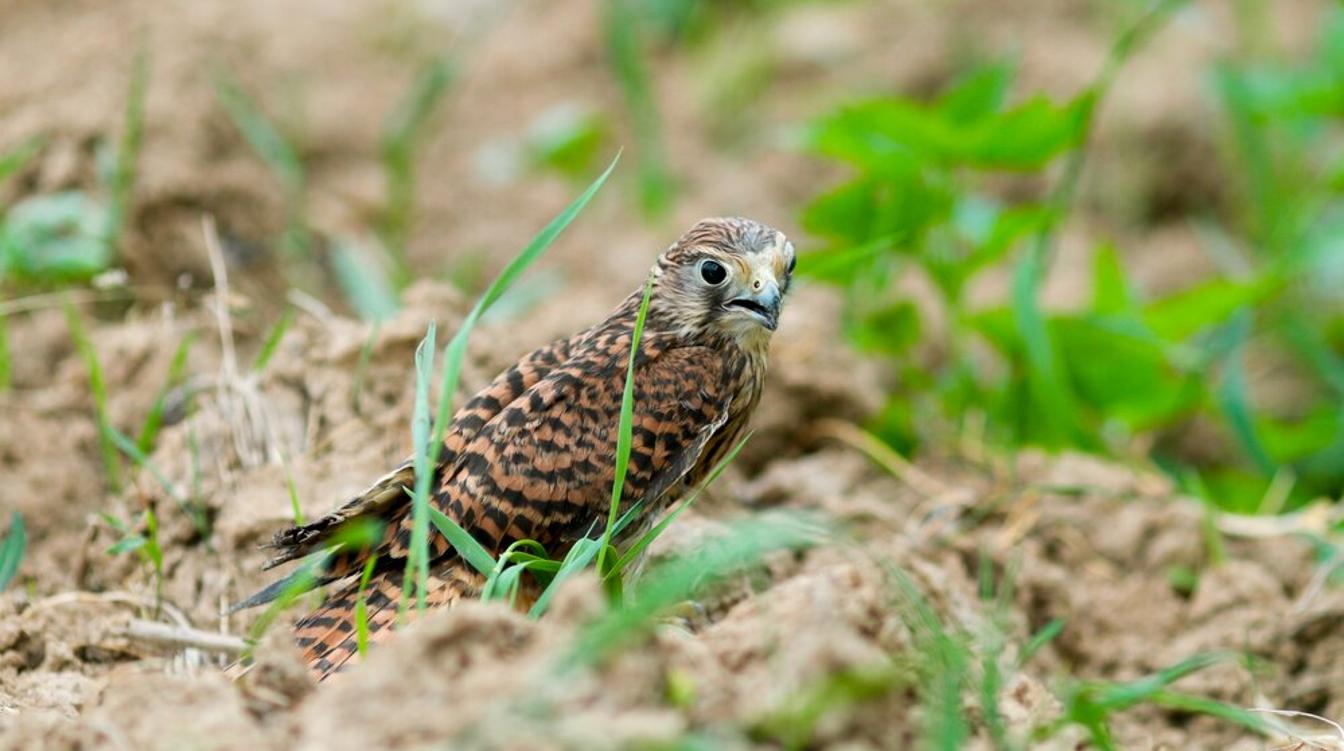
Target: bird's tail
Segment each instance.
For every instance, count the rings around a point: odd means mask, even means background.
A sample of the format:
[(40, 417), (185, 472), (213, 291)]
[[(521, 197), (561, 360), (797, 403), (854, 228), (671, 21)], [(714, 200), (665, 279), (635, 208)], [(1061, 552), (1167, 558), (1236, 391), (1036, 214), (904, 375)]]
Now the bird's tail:
[[(358, 578), (332, 592), (325, 603), (295, 624), (295, 639), (313, 676), (320, 681), (357, 663), (362, 629), (367, 646), (371, 647), (389, 637), (398, 625), (399, 615), (403, 613), (408, 621), (415, 617), (416, 608), (413, 596), (402, 608), (404, 571), (399, 567), (374, 574), (362, 589)], [(429, 608), (443, 607), (479, 591), (480, 577), (461, 563), (453, 562), (430, 578), (425, 600)], [(362, 600), (364, 604), (362, 617), (359, 604)]]

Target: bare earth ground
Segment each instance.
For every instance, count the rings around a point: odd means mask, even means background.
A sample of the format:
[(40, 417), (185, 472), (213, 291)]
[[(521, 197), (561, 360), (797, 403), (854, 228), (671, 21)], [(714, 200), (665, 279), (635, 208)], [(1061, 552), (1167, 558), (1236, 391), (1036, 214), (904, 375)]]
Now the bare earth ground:
[[(367, 228), (381, 194), (377, 131), (425, 51), (459, 39), (479, 6), (440, 15), (402, 3), (88, 1), (0, 3), (0, 70), (25, 72), (0, 79), (0, 145), (43, 131), (56, 136), (41, 164), (17, 183), (20, 193), (92, 185), (95, 139), (117, 125), (136, 33), (153, 55), (147, 129), (127, 267), (143, 301), (128, 311), (107, 307), (91, 333), (106, 371), (113, 423), (131, 431), (152, 404), (183, 334), (199, 332), (189, 363), (195, 409), (172, 415), (152, 459), (172, 479), (196, 478), (217, 533), (204, 544), (151, 476), (134, 476), (119, 496), (106, 492), (86, 375), (57, 308), (12, 319), (15, 390), (0, 397), (0, 508), (21, 510), (31, 534), (19, 582), (0, 598), (0, 748), (187, 748), (614, 747), (671, 740), (696, 729), (728, 746), (780, 746), (779, 724), (824, 678), (899, 671), (918, 647), (908, 597), (887, 572), (901, 569), (949, 626), (973, 635), (1004, 634), (1002, 710), (1013, 733), (1047, 723), (1061, 711), (1052, 694), (1064, 678), (1133, 680), (1201, 651), (1231, 650), (1246, 656), (1188, 677), (1176, 688), (1243, 706), (1285, 707), (1344, 718), (1344, 592), (1314, 587), (1311, 549), (1295, 536), (1230, 525), (1223, 553), (1213, 554), (1201, 506), (1149, 473), (1077, 456), (996, 457), (971, 444), (895, 476), (817, 430), (820, 418), (859, 419), (880, 406), (886, 373), (837, 345), (837, 302), (823, 290), (804, 288), (791, 300), (774, 349), (775, 365), (752, 445), (706, 501), (659, 540), (662, 555), (688, 546), (745, 513), (779, 508), (825, 512), (845, 529), (836, 544), (770, 558), (764, 571), (705, 596), (704, 614), (673, 624), (599, 669), (551, 681), (555, 659), (600, 601), (591, 582), (577, 582), (542, 623), (477, 603), (432, 616), (376, 652), (360, 670), (314, 691), (283, 644), (270, 643), (244, 691), (194, 655), (154, 650), (123, 635), (152, 597), (152, 582), (131, 557), (106, 554), (113, 540), (98, 511), (130, 517), (152, 502), (163, 519), (168, 619), (242, 634), (256, 614), (221, 620), (220, 610), (264, 583), (257, 544), (291, 517), (280, 455), (287, 457), (305, 515), (319, 514), (408, 453), (413, 349), (431, 318), (450, 331), (470, 302), (442, 283), (416, 284), (401, 315), (377, 332), (366, 372), (357, 374), (369, 329), (337, 314), (303, 312), (263, 373), (247, 369), (274, 312), (275, 272), (265, 259), (232, 258), (235, 365), (224, 355), (199, 228), (201, 211), (214, 212), (227, 236), (259, 246), (282, 228), (280, 191), (214, 105), (209, 69), (224, 63), (276, 113), (294, 96), (311, 171), (311, 221), (328, 233)], [(428, 269), (483, 250), (493, 270), (574, 193), (555, 177), (499, 177), (482, 158), (557, 104), (575, 100), (620, 111), (601, 53), (595, 3), (522, 3), (490, 17), (422, 159), (415, 258)], [(563, 286), (529, 309), (489, 323), (473, 341), (467, 391), (529, 348), (591, 322), (636, 284), (654, 255), (684, 224), (705, 214), (746, 213), (795, 233), (792, 208), (820, 187), (814, 164), (780, 147), (788, 132), (775, 127), (726, 155), (711, 141), (702, 64), (665, 52), (658, 91), (683, 198), (665, 224), (640, 223), (620, 181), (559, 242), (546, 263)], [(1061, 0), (802, 6), (769, 22), (780, 82), (752, 106), (754, 122), (794, 123), (838, 97), (884, 87), (929, 91), (945, 79), (968, 40), (1021, 53), (1024, 87), (1066, 95), (1085, 84), (1105, 53), (1107, 21)], [(1219, 147), (1202, 126), (1199, 65), (1216, 57), (1229, 26), (1221, 4), (1200, 4), (1166, 31), (1122, 78), (1105, 120), (1085, 216), (1066, 235), (1050, 299), (1074, 300), (1086, 250), (1099, 237), (1122, 235), (1149, 290), (1200, 274), (1202, 258), (1186, 225), (1161, 221), (1168, 200), (1219, 205), (1221, 185), (1198, 157)], [(917, 736), (922, 712), (912, 691), (898, 691), (822, 714), (810, 739), (815, 747), (901, 748)], [(1124, 748), (1261, 749), (1276, 743), (1206, 718), (1142, 708), (1122, 715), (1115, 729)], [(980, 597), (982, 559), (1013, 586), (1002, 608)], [(1019, 666), (1016, 651), (1055, 617), (1066, 621), (1062, 633)], [(1190, 159), (1179, 180), (1156, 168), (1161, 152)], [(1204, 572), (1192, 593), (1172, 582), (1180, 570)], [(1311, 31), (1283, 10), (1289, 43)], [(1324, 523), (1315, 510), (1291, 522), (1303, 530)], [(1072, 749), (1080, 738), (1064, 734), (1047, 745)]]

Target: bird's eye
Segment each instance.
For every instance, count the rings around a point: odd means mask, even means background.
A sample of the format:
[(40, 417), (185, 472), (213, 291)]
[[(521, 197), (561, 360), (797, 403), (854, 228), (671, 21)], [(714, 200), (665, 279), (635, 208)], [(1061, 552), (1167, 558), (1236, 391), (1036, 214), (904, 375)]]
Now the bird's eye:
[(703, 280), (708, 284), (712, 286), (716, 286), (724, 282), (727, 277), (727, 270), (719, 262), (712, 260), (705, 260), (700, 265), (700, 274)]
[(797, 259), (795, 254), (795, 256), (791, 257), (788, 263), (786, 270), (786, 274), (792, 274), (796, 266)]

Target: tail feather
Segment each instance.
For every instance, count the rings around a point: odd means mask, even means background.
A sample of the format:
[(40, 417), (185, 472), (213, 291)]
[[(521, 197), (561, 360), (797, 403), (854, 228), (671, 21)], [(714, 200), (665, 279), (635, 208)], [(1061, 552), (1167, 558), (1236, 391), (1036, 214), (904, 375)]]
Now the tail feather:
[[(358, 603), (361, 597), (359, 580), (355, 580), (333, 593), (324, 604), (295, 625), (295, 638), (314, 677), (320, 681), (355, 664), (359, 656)], [(403, 570), (393, 569), (373, 575), (362, 593), (365, 606), (368, 642), (371, 646), (388, 638), (396, 628), (403, 591)], [(445, 606), (479, 589), (479, 576), (455, 564), (430, 579), (426, 600), (430, 609)], [(415, 617), (415, 608), (411, 607), (406, 610), (408, 617)]]

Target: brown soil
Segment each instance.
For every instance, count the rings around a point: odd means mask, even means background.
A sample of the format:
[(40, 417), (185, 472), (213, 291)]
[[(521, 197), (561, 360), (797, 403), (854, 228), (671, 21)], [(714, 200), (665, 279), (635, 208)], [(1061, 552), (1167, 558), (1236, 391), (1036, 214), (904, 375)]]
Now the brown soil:
[[(700, 614), (663, 625), (649, 641), (597, 668), (555, 678), (555, 658), (602, 603), (592, 581), (574, 581), (547, 619), (535, 623), (500, 607), (471, 603), (422, 620), (341, 679), (314, 690), (276, 629), (244, 683), (233, 685), (199, 652), (156, 649), (126, 636), (128, 620), (152, 615), (153, 581), (133, 558), (106, 553), (115, 539), (99, 512), (130, 518), (151, 503), (162, 518), (164, 621), (243, 634), (257, 614), (220, 618), (221, 609), (266, 582), (256, 544), (291, 518), (285, 477), (292, 476), (304, 515), (318, 515), (408, 454), (413, 350), (431, 318), (450, 332), (469, 301), (441, 282), (414, 285), (398, 318), (376, 330), (310, 305), (261, 374), (248, 368), (276, 309), (277, 264), (265, 251), (231, 253), (234, 365), (225, 354), (199, 225), (203, 210), (216, 215), (232, 249), (264, 248), (284, 224), (281, 191), (217, 108), (210, 71), (223, 64), (303, 138), (313, 224), (326, 234), (366, 234), (382, 198), (378, 130), (421, 59), (479, 35), (420, 161), (413, 260), (435, 271), (483, 252), (493, 271), (574, 193), (570, 183), (543, 175), (501, 177), (483, 166), (492, 148), (515, 141), (536, 118), (566, 101), (621, 111), (601, 50), (598, 2), (455, 3), (447, 15), (392, 1), (0, 3), (0, 70), (24, 72), (0, 79), (0, 146), (43, 132), (52, 138), (42, 160), (0, 196), (94, 185), (96, 142), (117, 127), (136, 37), (152, 54), (145, 147), (125, 264), (140, 293), (137, 305), (85, 311), (107, 382), (112, 423), (132, 432), (158, 395), (178, 341), (195, 331), (188, 372), (152, 458), (159, 470), (209, 509), (216, 533), (205, 543), (150, 473), (132, 473), (120, 494), (107, 491), (86, 375), (58, 309), (45, 308), (11, 319), (15, 389), (0, 396), (0, 509), (22, 511), (31, 537), (19, 581), (0, 597), (0, 748), (609, 748), (668, 743), (692, 731), (720, 747), (780, 747), (779, 723), (825, 679), (906, 671), (919, 657), (908, 593), (890, 571), (902, 571), (951, 630), (1003, 643), (1001, 708), (1012, 735), (1052, 722), (1069, 680), (1133, 680), (1201, 652), (1227, 650), (1243, 656), (1184, 678), (1175, 688), (1241, 706), (1283, 707), (1344, 718), (1344, 591), (1316, 586), (1314, 552), (1297, 532), (1324, 529), (1326, 511), (1312, 508), (1279, 529), (1226, 520), (1220, 547), (1200, 505), (1149, 472), (1074, 455), (997, 457), (972, 444), (893, 475), (827, 435), (820, 420), (857, 420), (881, 406), (887, 373), (839, 344), (835, 298), (805, 286), (789, 301), (753, 443), (707, 499), (658, 542), (663, 557), (720, 532), (731, 518), (772, 509), (823, 512), (843, 527), (842, 542), (771, 558), (764, 570), (705, 594)], [(683, 225), (706, 214), (746, 213), (797, 234), (793, 208), (819, 188), (816, 164), (781, 147), (782, 126), (727, 150), (714, 137), (724, 118), (706, 93), (705, 53), (659, 49), (657, 67), (669, 157), (683, 185), (672, 216), (651, 226), (636, 219), (632, 165), (555, 246), (538, 275), (563, 285), (530, 308), (487, 323), (473, 342), (463, 388), (469, 391), (530, 347), (593, 321), (638, 281), (653, 256)], [(889, 87), (927, 92), (945, 80), (970, 43), (1021, 53), (1023, 87), (1067, 94), (1087, 83), (1106, 51), (1109, 17), (1057, 0), (801, 5), (733, 33), (764, 35), (774, 49), (777, 84), (743, 106), (752, 122), (795, 123), (841, 97)], [(1207, 268), (1189, 229), (1168, 219), (1193, 207), (1222, 210), (1228, 199), (1218, 175), (1197, 156), (1217, 151), (1196, 72), (1233, 42), (1226, 4), (1196, 3), (1121, 77), (1104, 119), (1083, 217), (1065, 236), (1049, 299), (1072, 301), (1095, 239), (1124, 236), (1144, 287), (1160, 291)], [(927, 719), (912, 689), (899, 689), (824, 712), (813, 725), (808, 747), (904, 748)], [(1117, 716), (1117, 741), (1124, 748), (1260, 749), (1282, 742), (1188, 713), (1141, 708)], [(1276, 9), (1285, 42), (1301, 47), (1315, 17), (1304, 2)], [(1019, 667), (1017, 650), (1054, 618), (1066, 622), (1061, 634)], [(1000, 606), (979, 596), (983, 565), (1013, 587)], [(1069, 730), (1039, 747), (1078, 748), (1082, 736)], [(1199, 574), (1193, 590), (1179, 582), (1181, 571)], [(970, 745), (989, 748), (982, 726)]]

